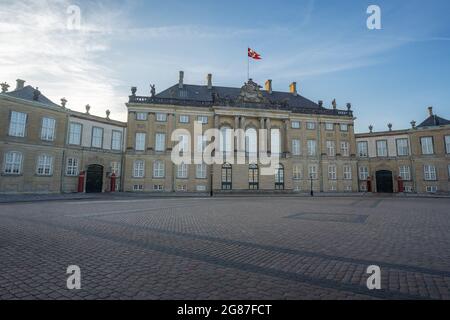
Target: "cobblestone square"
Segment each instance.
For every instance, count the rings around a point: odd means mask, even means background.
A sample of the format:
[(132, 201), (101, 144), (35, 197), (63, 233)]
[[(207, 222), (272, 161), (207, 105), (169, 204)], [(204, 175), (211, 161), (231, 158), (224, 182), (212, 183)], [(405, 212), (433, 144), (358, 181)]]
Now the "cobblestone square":
[[(265, 197), (151, 199), (125, 197), (110, 199), (96, 199), (0, 204), (0, 299), (259, 299), (450, 299), (450, 199), (432, 199), (381, 197), (329, 197), (325, 198)], [(71, 264), (81, 267), (81, 290), (68, 291), (66, 270)], [(369, 275), (365, 272), (371, 264), (381, 267), (382, 290), (369, 290), (366, 285)]]

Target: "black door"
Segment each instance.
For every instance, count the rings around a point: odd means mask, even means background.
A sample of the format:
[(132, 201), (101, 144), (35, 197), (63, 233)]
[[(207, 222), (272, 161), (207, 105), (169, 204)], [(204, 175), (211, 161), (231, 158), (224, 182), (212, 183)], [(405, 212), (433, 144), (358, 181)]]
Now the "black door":
[(100, 193), (102, 192), (103, 180), (103, 167), (99, 165), (92, 165), (88, 167), (86, 181), (86, 193)]
[(393, 193), (393, 175), (391, 171), (388, 171), (384, 170), (382, 171), (378, 171), (376, 174), (377, 192), (380, 193)]

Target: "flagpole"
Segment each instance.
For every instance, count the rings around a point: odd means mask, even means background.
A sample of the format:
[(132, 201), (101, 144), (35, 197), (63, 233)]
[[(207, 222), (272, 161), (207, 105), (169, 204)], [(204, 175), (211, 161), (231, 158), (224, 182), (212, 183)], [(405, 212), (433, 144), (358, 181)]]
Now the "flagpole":
[[(250, 80), (250, 60), (249, 53), (247, 52), (248, 68), (247, 80)], [(250, 48), (249, 46), (248, 48)]]

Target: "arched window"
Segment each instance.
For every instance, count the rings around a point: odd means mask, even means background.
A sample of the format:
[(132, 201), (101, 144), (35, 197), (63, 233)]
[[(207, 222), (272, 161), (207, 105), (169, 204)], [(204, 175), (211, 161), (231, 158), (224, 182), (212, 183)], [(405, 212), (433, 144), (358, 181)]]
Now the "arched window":
[(222, 167), (222, 190), (232, 190), (232, 166), (229, 164), (224, 164)]
[(258, 165), (254, 164), (251, 164), (249, 167), (249, 189), (252, 190), (258, 190), (259, 188), (259, 174)]
[(281, 164), (280, 163), (277, 169), (276, 168), (275, 179), (275, 190), (284, 190), (285, 186), (284, 185), (284, 176), (285, 178), (284, 166)]
[(252, 157), (257, 157), (258, 147), (257, 131), (253, 128), (250, 128), (246, 130), (245, 137), (245, 149), (247, 156)]

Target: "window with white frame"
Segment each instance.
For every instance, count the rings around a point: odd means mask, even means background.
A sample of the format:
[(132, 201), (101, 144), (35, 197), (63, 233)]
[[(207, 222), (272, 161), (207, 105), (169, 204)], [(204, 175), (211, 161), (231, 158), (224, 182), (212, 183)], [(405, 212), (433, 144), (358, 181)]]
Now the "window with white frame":
[(317, 154), (317, 144), (316, 140), (309, 140), (307, 141), (308, 151), (308, 156), (316, 156)]
[(13, 151), (11, 152), (7, 152), (5, 155), (4, 167), (3, 170), (4, 174), (13, 175), (20, 175), (22, 170), (22, 162), (23, 158), (22, 153)]
[(144, 186), (142, 185), (133, 185), (133, 191), (140, 192), (144, 191)]
[(429, 193), (437, 193), (438, 189), (437, 186), (426, 186), (426, 192)]
[(69, 144), (72, 145), (81, 145), (82, 125), (83, 124), (75, 123), (70, 123), (69, 128)]
[(301, 180), (302, 178), (302, 169), (300, 165), (295, 165), (293, 168), (293, 179), (296, 180)]
[(117, 151), (123, 150), (122, 149), (122, 132), (120, 131), (113, 130), (112, 133), (112, 141), (111, 146), (112, 150)]
[(326, 131), (334, 131), (334, 123), (331, 123), (327, 122), (326, 124), (325, 122), (325, 127)]
[(292, 142), (292, 154), (295, 156), (300, 156), (301, 154), (301, 141), (297, 139), (293, 139)]
[(179, 122), (182, 123), (187, 124), (185, 123), (189, 123), (190, 119), (191, 118), (187, 115), (181, 115), (180, 118)]
[(337, 155), (336, 154), (335, 141), (328, 141), (326, 142), (327, 150), (327, 154), (329, 157), (333, 157)]
[(165, 165), (163, 161), (159, 160), (158, 160), (154, 162), (153, 173), (154, 178), (164, 178), (165, 176)]
[(40, 155), (38, 158), (36, 174), (42, 176), (48, 176), (52, 175), (53, 165), (53, 157), (49, 155)]
[(344, 180), (352, 180), (352, 169), (350, 165), (344, 165), (343, 169), (344, 175)]
[(92, 144), (91, 144), (93, 148), (102, 148), (103, 146), (103, 132), (104, 132), (103, 128), (95, 127), (93, 127), (92, 134)]
[(450, 136), (445, 136), (445, 143), (446, 153), (449, 154), (450, 154)]
[(300, 121), (292, 121), (291, 124), (292, 129), (300, 129), (301, 127)]
[(203, 125), (204, 125), (208, 124), (208, 117), (206, 116), (198, 116), (197, 118), (197, 122), (199, 122)]
[(421, 140), (422, 154), (425, 155), (430, 155), (434, 154), (433, 138), (431, 137), (422, 137)]
[(358, 157), (365, 158), (369, 157), (368, 156), (368, 142), (366, 141), (361, 141), (357, 143), (358, 155)]
[(19, 112), (13, 111), (12, 110), (11, 114), (9, 130), (9, 136), (18, 137), (25, 137), (25, 132), (27, 119), (27, 115), (28, 114)]
[(136, 115), (136, 120), (141, 121), (146, 121), (148, 118), (148, 113), (142, 112), (137, 112)]
[(145, 174), (145, 161), (143, 160), (135, 160), (133, 166), (133, 177), (136, 178), (144, 178)]
[(377, 156), (380, 157), (387, 157), (388, 155), (387, 145), (387, 141), (385, 140), (380, 140), (376, 141), (377, 152)]
[(424, 168), (424, 179), (427, 181), (435, 181), (437, 180), (436, 167), (432, 165), (425, 165)]
[(341, 143), (341, 152), (342, 156), (346, 157), (350, 156), (350, 146), (349, 142), (344, 141), (342, 142)]
[(359, 169), (359, 179), (360, 181), (364, 181), (368, 180), (369, 174), (368, 167), (366, 166), (360, 166)]
[(340, 131), (343, 132), (348, 132), (349, 128), (348, 129), (348, 124), (340, 124)]
[(409, 146), (408, 139), (404, 138), (402, 139), (398, 139), (396, 140), (397, 148), (397, 155), (400, 156), (408, 156), (409, 154)]
[(78, 176), (79, 172), (79, 162), (78, 158), (72, 158), (72, 157), (67, 159), (66, 170), (66, 175), (69, 176)]
[(136, 133), (135, 142), (135, 150), (138, 151), (145, 151), (146, 137), (146, 133), (138, 133), (140, 132)]
[(307, 178), (315, 180), (318, 178), (318, 172), (317, 167), (318, 169), (317, 165), (309, 165), (308, 167), (308, 171), (309, 177)]
[(200, 164), (196, 165), (196, 178), (199, 179), (206, 179), (207, 177), (207, 165), (205, 164)]
[(410, 167), (411, 166), (403, 165), (399, 167), (399, 176), (405, 181), (411, 181), (411, 172)]
[(316, 123), (314, 122), (307, 122), (306, 126), (307, 128), (307, 130), (315, 130), (316, 128)]
[(121, 163), (117, 161), (113, 161), (112, 163), (111, 161), (111, 174), (115, 174), (116, 177), (120, 177), (121, 173)]
[(155, 191), (161, 192), (164, 191), (164, 186), (162, 185), (154, 185), (153, 188), (154, 192)]
[(167, 122), (167, 114), (159, 113), (157, 113), (156, 116), (156, 121), (159, 122)]
[(55, 119), (51, 118), (44, 117), (42, 120), (41, 136), (41, 140), (48, 141), (53, 141), (55, 138), (55, 129), (56, 123)]
[(158, 152), (163, 152), (165, 151), (166, 143), (166, 134), (162, 133), (156, 133), (156, 143), (155, 150)]
[(189, 147), (190, 143), (189, 136), (187, 135), (180, 135), (179, 138), (179, 148), (181, 153), (185, 154), (190, 152), (190, 148)]
[(328, 179), (331, 180), (337, 180), (337, 174), (336, 165), (329, 165), (328, 168)]
[(204, 150), (206, 149), (208, 140), (207, 141), (207, 136), (203, 135), (199, 135), (198, 137), (197, 135), (197, 149), (196, 147), (197, 152), (203, 154)]
[(181, 163), (181, 164), (177, 166), (177, 178), (182, 179), (187, 179), (188, 177), (188, 168), (187, 164), (183, 163)]

